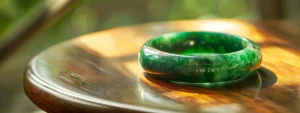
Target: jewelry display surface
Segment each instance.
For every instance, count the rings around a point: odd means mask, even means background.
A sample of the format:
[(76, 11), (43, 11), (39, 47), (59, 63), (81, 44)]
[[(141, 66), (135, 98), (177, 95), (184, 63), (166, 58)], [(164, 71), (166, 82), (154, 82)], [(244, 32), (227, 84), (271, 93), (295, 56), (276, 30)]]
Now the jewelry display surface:
[[(265, 29), (269, 27), (258, 23), (253, 24), (245, 21), (235, 20), (191, 20), (189, 21), (181, 21), (154, 23), (125, 27), (116, 28), (85, 35), (52, 47), (44, 51), (35, 57), (29, 65), (24, 77), (24, 86), (27, 96), (39, 107), (47, 112), (110, 112), (114, 111), (129, 112), (298, 112), (300, 81), (299, 63), (300, 64), (298, 40), (287, 38), (284, 40)], [(179, 83), (168, 82), (145, 75), (138, 62), (138, 55), (140, 48), (147, 40), (165, 33), (181, 31), (208, 31), (223, 32), (246, 37), (254, 41), (260, 46), (263, 58), (259, 74), (248, 78), (242, 81), (232, 82), (226, 86), (209, 88), (194, 86), (195, 84), (186, 85)]]

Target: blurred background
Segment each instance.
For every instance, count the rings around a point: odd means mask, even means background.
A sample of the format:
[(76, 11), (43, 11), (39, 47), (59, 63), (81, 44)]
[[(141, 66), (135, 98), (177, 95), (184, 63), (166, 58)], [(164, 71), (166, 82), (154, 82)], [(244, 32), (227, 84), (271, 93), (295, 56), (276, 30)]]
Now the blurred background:
[(26, 96), (23, 90), (23, 73), (30, 59), (40, 52), (49, 47), (63, 41), (68, 40), (81, 35), (97, 31), (121, 26), (132, 25), (151, 22), (167, 21), (189, 19), (205, 19), (228, 18), (234, 18), (243, 19), (251, 21), (261, 21), (283, 19), (300, 20), (300, 1), (298, 0), (219, 0), (129, 0), (41, 0), (0, 0), (0, 90), (0, 111), (4, 113), (36, 113), (41, 112)]

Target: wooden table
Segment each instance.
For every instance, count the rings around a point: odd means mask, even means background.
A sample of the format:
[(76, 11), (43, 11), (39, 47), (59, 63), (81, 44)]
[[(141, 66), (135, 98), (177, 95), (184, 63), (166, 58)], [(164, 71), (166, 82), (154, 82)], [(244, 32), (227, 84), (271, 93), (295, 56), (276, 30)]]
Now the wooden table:
[[(85, 35), (52, 47), (36, 56), (29, 65), (24, 77), (25, 91), (28, 97), (40, 108), (48, 112), (109, 112), (113, 111), (132, 112), (227, 112), (262, 112), (266, 113), (273, 112), (300, 112), (300, 37), (300, 21), (284, 21), (250, 22), (238, 20), (190, 20), (186, 21), (181, 21), (154, 23), (111, 29)], [(200, 31), (200, 30), (225, 32), (247, 37), (256, 42), (260, 45), (263, 55), (262, 68), (260, 68), (260, 74), (240, 82), (232, 83), (224, 88), (207, 88), (192, 86), (180, 85), (145, 76), (137, 60), (137, 54), (141, 46), (146, 40), (164, 33), (178, 31)]]

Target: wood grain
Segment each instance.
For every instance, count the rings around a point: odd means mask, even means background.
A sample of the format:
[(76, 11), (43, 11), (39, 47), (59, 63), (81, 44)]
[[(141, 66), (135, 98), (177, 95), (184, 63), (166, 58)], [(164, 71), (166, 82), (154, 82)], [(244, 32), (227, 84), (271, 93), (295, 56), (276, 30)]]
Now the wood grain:
[[(131, 112), (135, 111), (142, 112), (268, 112), (300, 112), (300, 95), (298, 94), (300, 81), (300, 59), (299, 32), (299, 28), (295, 24), (300, 22), (280, 21), (254, 22), (250, 23), (246, 21), (236, 20), (191, 20), (189, 21), (180, 21), (156, 23), (145, 24), (118, 28), (88, 34), (66, 42), (51, 48), (40, 54), (32, 61), (27, 70), (24, 81), (25, 85), (25, 90), (29, 98), (39, 107), (48, 112), (105, 112), (114, 111)], [(142, 70), (137, 61), (137, 54), (141, 46), (146, 40), (164, 33), (176, 31), (216, 31), (229, 33), (246, 37), (258, 43), (261, 48), (263, 56), (262, 67), (259, 75), (251, 77), (241, 81), (229, 83), (224, 87), (202, 87), (198, 85), (184, 85), (172, 82), (168, 82), (164, 81), (144, 75)]]

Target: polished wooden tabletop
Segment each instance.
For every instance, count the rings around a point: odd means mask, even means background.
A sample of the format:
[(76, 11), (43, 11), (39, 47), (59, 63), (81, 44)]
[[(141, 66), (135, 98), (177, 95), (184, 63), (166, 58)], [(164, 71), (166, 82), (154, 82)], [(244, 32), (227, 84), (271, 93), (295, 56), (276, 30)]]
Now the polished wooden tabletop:
[[(153, 23), (111, 29), (84, 35), (69, 41), (64, 42), (48, 49), (38, 55), (32, 60), (27, 69), (24, 77), (25, 91), (28, 97), (40, 108), (48, 112), (110, 112), (114, 111), (123, 112), (226, 112), (262, 112), (266, 113), (273, 112), (300, 112), (300, 26), (300, 21), (272, 21), (250, 22), (239, 20), (186, 20), (180, 21)], [(217, 85), (209, 87), (203, 87), (196, 84), (178, 84), (171, 82), (161, 80), (144, 75), (142, 69), (139, 65), (137, 59), (138, 52), (142, 44), (149, 39), (167, 32), (174, 32), (177, 31), (211, 31), (224, 32), (244, 36), (258, 43), (261, 49), (263, 56), (262, 66), (259, 70), (259, 74), (241, 81), (229, 82), (224, 85)]]

